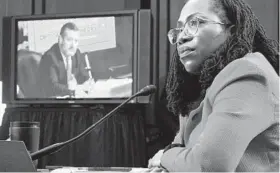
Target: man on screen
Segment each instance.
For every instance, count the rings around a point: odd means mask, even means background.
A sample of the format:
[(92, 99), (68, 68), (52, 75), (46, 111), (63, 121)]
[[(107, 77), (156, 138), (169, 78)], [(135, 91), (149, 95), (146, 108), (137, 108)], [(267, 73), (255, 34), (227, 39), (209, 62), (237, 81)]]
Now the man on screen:
[(82, 84), (86, 85), (90, 80), (88, 72), (85, 67), (86, 67), (85, 59), (78, 48), (79, 39), (80, 35), (78, 27), (73, 23), (70, 22), (63, 25), (61, 29), (60, 34), (58, 38), (58, 43), (56, 43), (48, 50), (44, 54), (40, 62), (39, 69), (39, 79), (41, 87), (42, 95), (45, 97), (74, 96), (72, 95), (79, 93), (83, 92), (81, 87), (77, 87)]

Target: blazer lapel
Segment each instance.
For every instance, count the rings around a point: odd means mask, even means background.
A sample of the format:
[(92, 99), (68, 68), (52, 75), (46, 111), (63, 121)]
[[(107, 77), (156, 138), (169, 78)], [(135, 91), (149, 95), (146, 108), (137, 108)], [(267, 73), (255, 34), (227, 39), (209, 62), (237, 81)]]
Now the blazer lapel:
[(58, 44), (56, 44), (55, 47), (55, 53), (57, 57), (58, 65), (57, 63), (59, 72), (60, 79), (64, 79), (64, 76), (66, 76), (66, 69), (64, 61), (58, 46)]

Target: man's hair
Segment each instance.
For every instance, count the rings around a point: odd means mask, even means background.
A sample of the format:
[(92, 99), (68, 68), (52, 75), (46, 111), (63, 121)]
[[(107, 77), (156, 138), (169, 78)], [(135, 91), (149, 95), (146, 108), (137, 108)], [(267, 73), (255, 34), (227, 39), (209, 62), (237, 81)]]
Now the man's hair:
[(279, 47), (277, 42), (268, 38), (262, 26), (257, 18), (252, 11), (251, 7), (242, 0), (213, 0), (213, 10), (221, 17), (222, 21), (234, 25), (231, 36), (226, 40), (224, 44), (211, 54), (203, 63), (200, 75), (195, 76), (185, 71), (184, 67), (179, 60), (178, 53), (176, 49), (171, 61), (166, 83), (167, 105), (168, 109), (176, 115), (181, 114), (185, 116), (193, 109), (197, 107), (204, 97), (207, 89), (212, 83), (215, 77), (226, 65), (235, 60), (243, 57), (250, 52), (258, 52), (262, 53), (273, 67), (279, 76)]
[(69, 29), (70, 30), (79, 31), (79, 28), (76, 26), (77, 25), (71, 22), (67, 22), (69, 23), (65, 23), (62, 27), (60, 31), (60, 35), (63, 36), (64, 36), (65, 30)]

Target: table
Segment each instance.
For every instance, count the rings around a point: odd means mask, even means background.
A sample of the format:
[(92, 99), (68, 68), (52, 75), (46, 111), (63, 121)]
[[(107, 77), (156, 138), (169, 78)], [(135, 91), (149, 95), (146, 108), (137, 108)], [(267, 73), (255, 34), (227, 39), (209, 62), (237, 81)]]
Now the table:
[[(82, 90), (86, 92), (77, 92), (77, 90), (76, 90), (74, 98), (78, 99), (81, 98), (115, 98), (130, 97), (132, 94), (133, 83), (133, 79), (131, 78), (116, 79), (110, 78), (111, 79), (101, 80), (97, 80), (96, 82), (92, 83), (87, 83), (85, 87), (85, 85), (79, 85), (77, 86), (78, 90), (82, 91)], [(64, 99), (70, 97), (67, 95), (65, 96), (61, 96), (55, 97), (58, 99)]]
[(43, 172), (60, 173), (92, 173), (103, 172), (101, 173), (108, 172), (128, 172), (139, 173), (148, 170), (148, 168), (143, 168), (125, 167), (72, 167), (54, 166), (46, 166), (46, 169), (40, 169), (36, 170), (39, 172)]

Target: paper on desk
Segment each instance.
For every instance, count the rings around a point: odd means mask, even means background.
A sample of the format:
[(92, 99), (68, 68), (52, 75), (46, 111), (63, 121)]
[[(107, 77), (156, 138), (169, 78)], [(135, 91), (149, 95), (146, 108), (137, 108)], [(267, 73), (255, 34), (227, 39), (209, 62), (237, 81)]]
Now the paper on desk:
[(122, 79), (116, 79), (100, 80), (96, 81), (93, 88), (92, 89), (89, 93), (88, 97), (98, 98), (120, 97), (127, 97), (131, 96), (132, 92), (132, 82), (133, 82), (132, 78), (126, 78)]
[[(51, 173), (83, 173), (81, 172), (86, 173), (84, 172), (89, 173), (104, 173), (108, 172), (121, 173), (127, 172), (136, 173), (144, 172), (150, 169), (146, 168), (131, 168), (131, 170), (129, 171), (123, 170), (125, 171), (120, 171), (116, 169), (112, 168), (112, 170), (109, 169), (108, 171), (105, 166), (104, 170), (97, 170), (99, 169), (93, 170), (89, 170), (91, 169), (84, 167), (86, 168), (80, 167), (61, 167), (63, 168), (59, 168), (51, 171)], [(120, 167), (119, 169), (121, 169)]]
[(71, 97), (68, 95), (64, 95), (66, 96), (56, 96), (57, 99), (63, 99)]
[[(99, 171), (95, 170), (94, 171), (80, 170), (76, 170), (72, 172), (75, 173), (80, 173), (84, 172), (89, 173), (108, 173), (106, 172), (110, 173), (108, 172), (113, 173), (111, 172), (118, 173), (123, 173), (127, 171), (108, 170), (103, 170)], [(132, 168), (131, 171), (128, 172), (134, 173), (138, 173), (142, 172), (141, 173), (150, 170), (147, 168)], [(66, 173), (65, 171), (64, 173)]]
[(79, 170), (77, 167), (64, 167), (56, 169), (55, 169), (49, 172), (52, 173), (73, 173)]
[(140, 172), (138, 173), (143, 172), (150, 170), (148, 169), (150, 168), (131, 168), (133, 169), (129, 172), (137, 173)]

